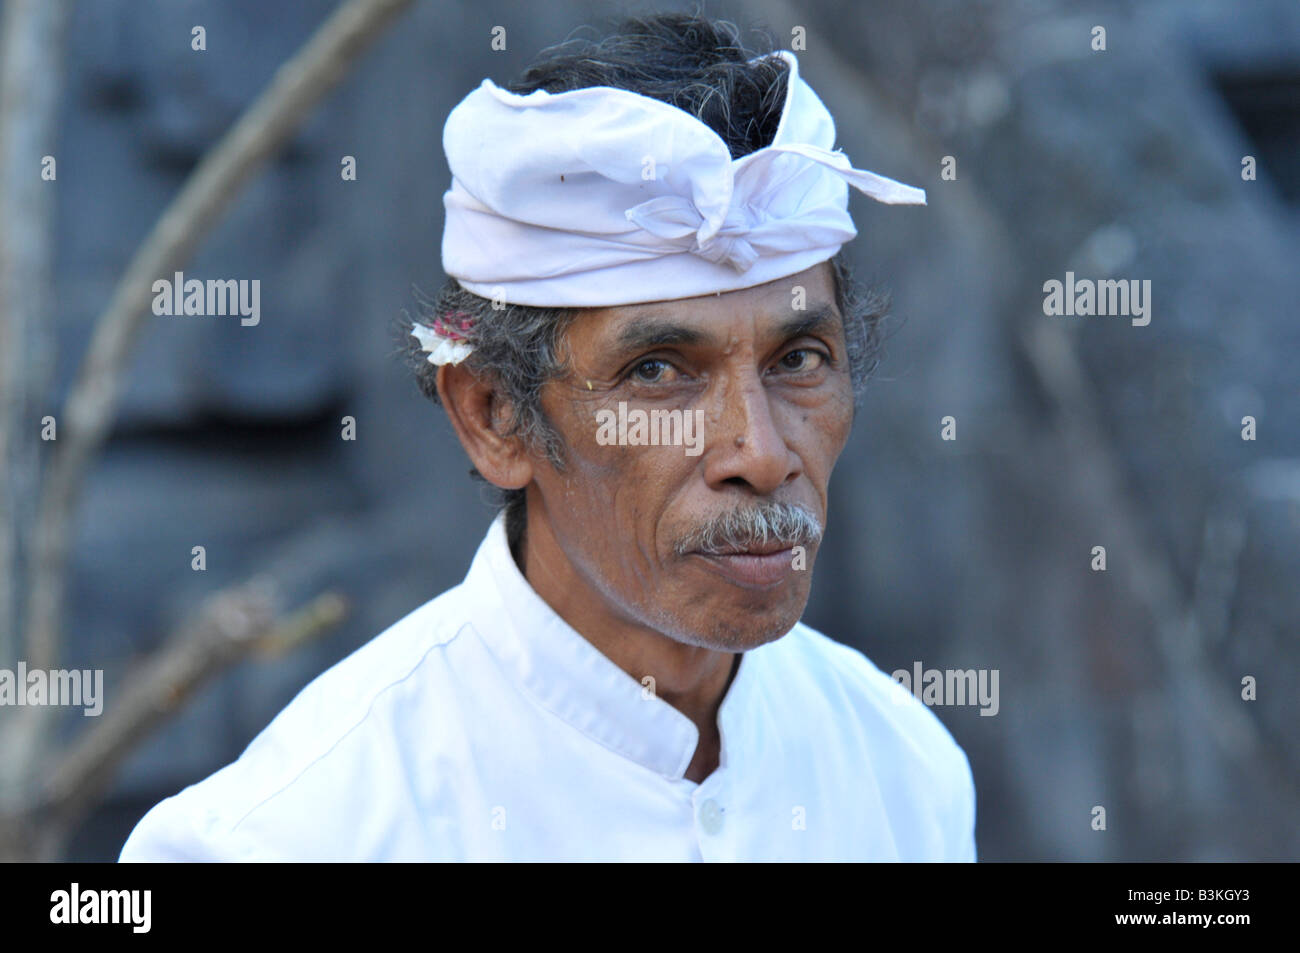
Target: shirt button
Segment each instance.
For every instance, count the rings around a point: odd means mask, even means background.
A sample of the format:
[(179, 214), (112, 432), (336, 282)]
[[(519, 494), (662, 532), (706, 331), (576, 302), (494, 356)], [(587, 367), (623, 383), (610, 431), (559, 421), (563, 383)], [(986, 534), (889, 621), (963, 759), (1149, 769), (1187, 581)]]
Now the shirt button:
[(699, 818), (701, 826), (706, 833), (712, 835), (719, 833), (723, 825), (723, 812), (715, 800), (711, 798), (703, 802), (699, 811)]

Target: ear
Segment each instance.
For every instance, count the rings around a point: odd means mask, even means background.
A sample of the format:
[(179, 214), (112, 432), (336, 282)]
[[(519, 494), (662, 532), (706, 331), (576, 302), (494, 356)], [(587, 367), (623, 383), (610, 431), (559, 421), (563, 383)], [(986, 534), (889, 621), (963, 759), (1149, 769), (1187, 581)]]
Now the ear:
[(506, 435), (511, 413), (511, 405), (501, 400), (490, 382), (482, 380), (462, 364), (443, 364), (438, 371), (436, 381), (439, 398), (459, 439), (475, 468), (489, 483), (504, 489), (518, 489), (526, 487), (533, 480), (533, 465), (519, 437)]

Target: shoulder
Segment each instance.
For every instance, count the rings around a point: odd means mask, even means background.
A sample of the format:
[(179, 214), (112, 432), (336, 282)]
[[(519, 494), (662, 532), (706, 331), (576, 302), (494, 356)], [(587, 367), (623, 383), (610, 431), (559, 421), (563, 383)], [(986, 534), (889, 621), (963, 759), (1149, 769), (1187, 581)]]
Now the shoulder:
[(824, 690), (828, 690), (864, 714), (870, 714), (883, 725), (887, 725), (901, 737), (909, 739), (919, 751), (950, 758), (962, 752), (949, 731), (932, 711), (855, 647), (836, 641), (801, 622), (781, 641), (788, 652), (799, 657), (801, 669)]
[[(248, 746), (238, 760), (153, 807), (138, 824), (122, 849), (121, 861), (232, 860), (270, 859), (264, 827), (279, 825), (287, 842), (295, 836), (290, 828), (300, 821), (304, 838), (310, 835), (312, 815), (327, 801), (319, 796), (342, 781), (353, 799), (364, 799), (368, 792), (354, 781), (373, 776), (403, 723), (411, 721), (412, 708), (423, 706), (452, 680), (447, 657), (469, 620), (458, 586), (414, 610), (308, 684)], [(347, 797), (327, 799), (335, 812), (352, 810)], [(284, 844), (285, 849), (301, 853), (302, 845)]]
[(968, 756), (934, 712), (857, 649), (834, 640), (802, 622), (775, 644), (771, 660), (781, 665), (783, 682), (800, 693), (799, 706), (814, 706), (827, 724), (834, 725), (842, 743), (867, 751), (875, 764), (888, 764), (886, 783), (898, 789), (902, 796), (931, 800), (954, 859), (974, 859), (975, 787)]

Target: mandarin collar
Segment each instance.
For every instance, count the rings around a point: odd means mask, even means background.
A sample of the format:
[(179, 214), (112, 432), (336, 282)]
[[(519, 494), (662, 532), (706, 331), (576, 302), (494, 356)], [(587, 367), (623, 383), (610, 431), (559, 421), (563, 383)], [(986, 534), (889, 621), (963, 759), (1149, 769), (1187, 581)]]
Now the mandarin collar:
[[(644, 691), (642, 684), (622, 669), (561, 618), (534, 590), (515, 562), (508, 545), (503, 514), (497, 514), (475, 556), (464, 582), (474, 599), (475, 628), (492, 653), (536, 703), (600, 744), (668, 779), (682, 780), (698, 745), (699, 730), (688, 717), (657, 696)], [(745, 719), (741, 717), (754, 688), (757, 649), (744, 654), (718, 713), (722, 748), (719, 769), (725, 769), (736, 753)]]

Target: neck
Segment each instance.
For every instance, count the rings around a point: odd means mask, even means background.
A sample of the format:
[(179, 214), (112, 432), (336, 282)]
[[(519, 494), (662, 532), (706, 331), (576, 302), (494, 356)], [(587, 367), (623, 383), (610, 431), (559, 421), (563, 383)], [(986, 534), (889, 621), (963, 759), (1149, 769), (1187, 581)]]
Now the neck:
[(536, 497), (530, 495), (525, 533), (516, 560), (532, 588), (567, 623), (620, 668), (694, 722), (701, 735), (687, 778), (700, 781), (716, 766), (719, 752), (718, 711), (740, 661), (738, 654), (686, 644), (622, 614), (609, 604), (605, 594), (569, 560), (542, 513), (538, 515)]

